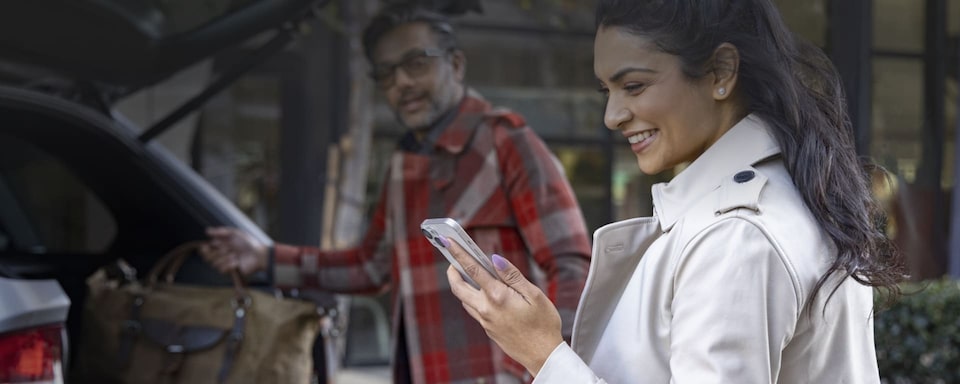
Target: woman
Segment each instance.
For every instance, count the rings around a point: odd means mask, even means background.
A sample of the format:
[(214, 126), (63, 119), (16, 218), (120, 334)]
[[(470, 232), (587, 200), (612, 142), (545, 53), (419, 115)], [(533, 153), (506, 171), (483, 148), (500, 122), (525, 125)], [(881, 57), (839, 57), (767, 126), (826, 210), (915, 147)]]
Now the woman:
[(897, 292), (895, 284), (903, 277), (898, 257), (877, 224), (880, 211), (870, 194), (867, 177), (857, 157), (837, 75), (821, 51), (793, 38), (770, 0), (601, 0), (596, 14), (595, 71), (607, 100), (604, 124), (626, 137), (642, 171), (650, 175), (689, 163), (671, 182), (653, 186), (655, 216), (614, 223), (596, 231), (593, 263), (577, 314), (571, 348), (562, 341), (558, 314), (544, 295), (503, 258), (492, 255), (501, 280), (495, 280), (467, 258), (456, 244), (449, 245), (481, 289), (472, 289), (452, 267), (447, 274), (455, 295), (501, 347), (545, 383), (879, 383), (872, 324), (873, 286)]

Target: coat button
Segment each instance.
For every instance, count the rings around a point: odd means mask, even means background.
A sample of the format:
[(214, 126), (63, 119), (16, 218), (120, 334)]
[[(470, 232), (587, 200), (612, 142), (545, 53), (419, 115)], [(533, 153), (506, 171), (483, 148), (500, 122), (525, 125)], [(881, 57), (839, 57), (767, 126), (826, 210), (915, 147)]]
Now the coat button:
[(735, 182), (739, 183), (743, 183), (747, 182), (751, 180), (755, 177), (755, 172), (753, 171), (748, 170), (746, 171), (742, 171), (735, 174), (733, 178)]

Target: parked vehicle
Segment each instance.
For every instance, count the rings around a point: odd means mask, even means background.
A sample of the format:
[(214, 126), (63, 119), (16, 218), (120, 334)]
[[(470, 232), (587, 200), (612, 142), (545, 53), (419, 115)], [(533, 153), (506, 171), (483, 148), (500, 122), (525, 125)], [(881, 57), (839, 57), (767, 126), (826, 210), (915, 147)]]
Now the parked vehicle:
[[(95, 0), (36, 0), (0, 3), (0, 83), (0, 149), (0, 383), (61, 383), (70, 379), (70, 353), (78, 343), (97, 341), (80, 339), (79, 322), (87, 275), (121, 257), (139, 271), (146, 271), (160, 255), (187, 241), (205, 238), (204, 227), (224, 225), (245, 229), (267, 244), (272, 241), (208, 183), (152, 139), (225, 86), (255, 61), (248, 61), (213, 82), (209, 88), (148, 130), (133, 126), (112, 109), (112, 104), (123, 96), (152, 85), (226, 47), (237, 44), (260, 32), (277, 28), (277, 34), (256, 53), (259, 58), (281, 48), (294, 34), (286, 25), (310, 16), (320, 0), (259, 0), (227, 2)], [(195, 258), (182, 267), (179, 281), (201, 284), (229, 284), (228, 280)], [(165, 18), (173, 7), (222, 4), (204, 19), (175, 23)], [(253, 276), (253, 285), (270, 285), (268, 275)]]

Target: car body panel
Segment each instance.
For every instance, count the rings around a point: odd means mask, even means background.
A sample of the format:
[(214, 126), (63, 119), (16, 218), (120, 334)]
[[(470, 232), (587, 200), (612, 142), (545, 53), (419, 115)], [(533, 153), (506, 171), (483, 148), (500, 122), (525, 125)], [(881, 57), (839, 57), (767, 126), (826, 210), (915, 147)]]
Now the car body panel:
[(56, 280), (23, 280), (0, 277), (0, 304), (0, 333), (4, 333), (38, 325), (64, 323), (67, 318), (70, 301)]

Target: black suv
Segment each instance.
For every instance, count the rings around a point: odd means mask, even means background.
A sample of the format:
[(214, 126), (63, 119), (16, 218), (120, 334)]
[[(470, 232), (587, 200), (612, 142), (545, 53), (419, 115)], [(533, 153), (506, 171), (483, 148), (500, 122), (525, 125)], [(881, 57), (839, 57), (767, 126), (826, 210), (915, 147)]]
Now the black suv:
[[(197, 107), (261, 58), (282, 48), (296, 33), (296, 24), (315, 15), (323, 0), (162, 0), (31, 0), (0, 3), (0, 111), (0, 382), (61, 382), (70, 379), (68, 343), (92, 342), (79, 339), (78, 321), (85, 294), (85, 278), (99, 268), (121, 257), (140, 271), (146, 271), (159, 256), (185, 242), (204, 238), (204, 227), (224, 225), (245, 229), (268, 244), (272, 241), (216, 190), (152, 139)], [(132, 126), (112, 109), (112, 104), (132, 92), (155, 84), (208, 56), (269, 30), (277, 32), (250, 57), (211, 83), (210, 87), (147, 130)], [(195, 258), (182, 268), (179, 280), (203, 284), (227, 284), (227, 280)], [(203, 17), (168, 17), (189, 7), (208, 7)], [(253, 284), (270, 285), (269, 276), (254, 276)]]

